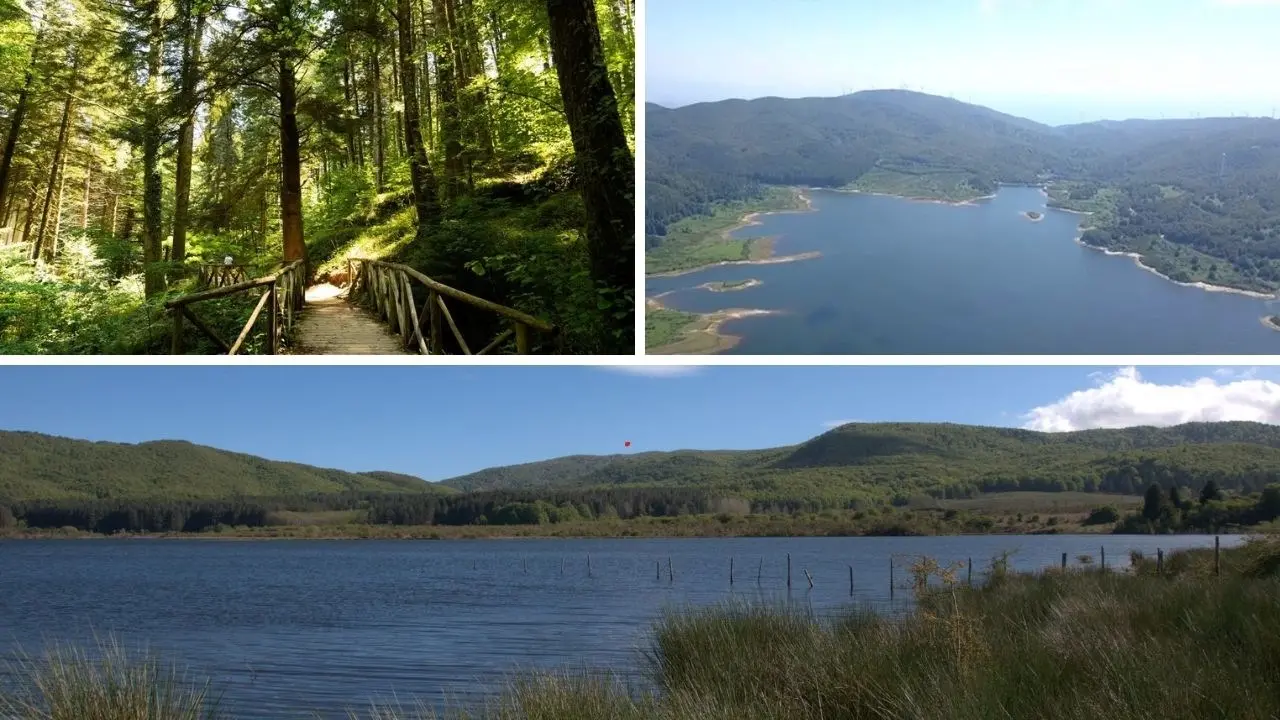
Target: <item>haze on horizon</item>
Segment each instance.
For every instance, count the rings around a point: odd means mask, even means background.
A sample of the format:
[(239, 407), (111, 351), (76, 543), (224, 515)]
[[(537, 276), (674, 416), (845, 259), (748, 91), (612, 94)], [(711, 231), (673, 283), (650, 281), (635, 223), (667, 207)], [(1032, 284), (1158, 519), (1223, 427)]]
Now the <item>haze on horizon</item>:
[(1280, 76), (1266, 70), (1280, 66), (1280, 44), (1273, 41), (1280, 24), (1280, 0), (939, 0), (927, 4), (877, 2), (873, 0), (799, 0), (783, 3), (754, 0), (649, 0), (646, 9), (646, 101), (670, 107), (731, 98), (840, 96), (862, 90), (903, 88), (950, 97), (1052, 125), (1131, 118), (1252, 116), (1271, 117), (1280, 109)]

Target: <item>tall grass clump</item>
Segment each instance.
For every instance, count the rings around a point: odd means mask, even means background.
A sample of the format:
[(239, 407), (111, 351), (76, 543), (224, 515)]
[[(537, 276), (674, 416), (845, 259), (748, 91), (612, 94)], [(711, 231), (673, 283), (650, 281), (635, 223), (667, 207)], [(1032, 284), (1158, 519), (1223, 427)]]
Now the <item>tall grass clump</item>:
[(192, 684), (172, 666), (164, 665), (146, 654), (130, 655), (113, 639), (98, 643), (98, 652), (93, 654), (77, 648), (54, 646), (39, 658), (23, 656), (10, 664), (8, 673), (13, 680), (12, 687), (0, 685), (0, 718), (19, 720), (204, 720), (218, 717), (207, 684)]

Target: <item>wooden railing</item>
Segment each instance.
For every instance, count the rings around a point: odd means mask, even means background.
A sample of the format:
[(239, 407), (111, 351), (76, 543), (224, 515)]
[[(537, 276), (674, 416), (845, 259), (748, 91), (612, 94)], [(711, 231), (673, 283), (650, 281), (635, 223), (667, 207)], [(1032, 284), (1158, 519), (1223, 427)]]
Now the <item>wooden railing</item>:
[[(443, 335), (447, 326), (462, 353), (470, 355), (487, 354), (497, 349), (514, 336), (516, 353), (529, 354), (532, 347), (531, 330), (554, 335), (557, 330), (551, 324), (517, 310), (497, 304), (443, 284), (405, 265), (367, 259), (348, 259), (349, 301), (367, 300), (380, 317), (384, 318), (401, 337), (405, 347), (422, 354), (441, 354), (445, 352)], [(446, 298), (499, 315), (511, 324), (475, 353), (464, 338), (446, 303)], [(419, 307), (413, 292), (412, 280), (426, 287), (426, 296)]]
[(206, 263), (199, 265), (198, 286), (202, 288), (217, 288), (249, 281), (247, 265), (231, 265), (212, 263)]
[[(265, 350), (269, 354), (277, 354), (281, 340), (291, 329), (296, 314), (302, 309), (305, 290), (305, 263), (300, 259), (282, 265), (274, 274), (184, 296), (169, 301), (164, 305), (172, 314), (171, 354), (183, 354), (184, 319), (192, 324), (228, 355), (238, 354), (243, 348), (264, 309), (269, 307), (267, 318), (267, 342)], [(191, 306), (197, 303), (239, 293), (247, 293), (261, 289), (261, 297), (235, 341), (229, 344), (218, 336), (208, 325), (195, 314)]]

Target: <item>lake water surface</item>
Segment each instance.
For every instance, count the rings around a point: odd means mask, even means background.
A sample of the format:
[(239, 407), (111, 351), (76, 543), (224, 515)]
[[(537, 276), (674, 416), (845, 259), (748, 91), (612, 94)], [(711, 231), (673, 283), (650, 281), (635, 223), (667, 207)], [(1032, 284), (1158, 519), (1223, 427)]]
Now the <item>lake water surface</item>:
[[(828, 191), (809, 191), (816, 212), (761, 216), (762, 224), (739, 230), (738, 237), (776, 236), (776, 256), (818, 251), (822, 257), (788, 264), (717, 266), (683, 276), (647, 278), (646, 293), (674, 309), (704, 313), (731, 308), (774, 310), (779, 313), (725, 322), (721, 332), (743, 338), (731, 353), (770, 354), (1272, 354), (1280, 352), (1280, 332), (1263, 327), (1261, 318), (1280, 311), (1274, 301), (1177, 285), (1137, 266), (1131, 258), (1112, 256), (1076, 244), (1081, 216), (1045, 208), (1045, 196), (1035, 187), (1003, 187), (994, 199), (964, 206), (917, 202), (888, 197)], [(697, 287), (708, 282), (733, 282), (755, 278), (763, 284), (740, 291), (713, 292)], [(1021, 213), (1034, 210), (1045, 214), (1040, 222), (1030, 222)]]
[[(10, 657), (19, 647), (37, 656), (50, 641), (92, 645), (95, 635), (115, 634), (128, 648), (141, 645), (214, 681), (222, 696), (221, 709), (242, 717), (341, 717), (345, 707), (367, 708), (371, 701), (395, 696), (411, 708), (413, 697), (432, 703), (475, 700), (498, 689), (512, 672), (540, 668), (606, 667), (638, 676), (638, 655), (653, 621), (663, 609), (731, 600), (791, 601), (825, 614), (855, 603), (900, 608), (909, 593), (902, 589), (889, 601), (889, 566), (897, 562), (896, 584), (906, 584), (909, 556), (928, 555), (947, 562), (973, 558), (979, 577), (996, 554), (1010, 549), (1014, 567), (1029, 570), (1058, 564), (1062, 553), (1097, 556), (1104, 545), (1109, 566), (1126, 566), (1128, 551), (1212, 545), (1211, 536), (1097, 536), (1043, 535), (910, 538), (800, 538), (452, 541), (264, 541), (141, 540), (0, 541), (0, 657)], [(792, 590), (786, 588), (786, 553), (792, 560)], [(854, 568), (855, 594), (849, 595), (848, 566)], [(736, 584), (728, 585), (730, 558), (734, 559)], [(809, 590), (804, 571), (812, 574), (815, 586)], [(1241, 538), (1222, 536), (1227, 547)]]

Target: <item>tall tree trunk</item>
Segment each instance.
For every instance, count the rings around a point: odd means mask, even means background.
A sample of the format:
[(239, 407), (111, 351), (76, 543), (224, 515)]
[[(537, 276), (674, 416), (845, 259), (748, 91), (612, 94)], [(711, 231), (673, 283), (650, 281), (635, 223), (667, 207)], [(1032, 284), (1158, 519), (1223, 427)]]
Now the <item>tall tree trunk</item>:
[(281, 210), (283, 259), (287, 261), (305, 259), (306, 251), (303, 233), (300, 142), (296, 111), (297, 101), (295, 67), (287, 53), (282, 53), (279, 62), (279, 95), (281, 106), (281, 190), (280, 196)]
[(465, 50), (464, 77), (468, 99), (469, 124), (472, 129), (471, 135), (475, 153), (485, 163), (491, 161), (494, 153), (494, 148), (489, 111), (488, 93), (478, 79), (484, 75), (485, 62), (473, 0), (462, 0), (462, 46)]
[[(634, 160), (628, 147), (604, 59), (593, 0), (547, 0), (553, 56), (575, 152), (578, 178), (587, 218), (586, 232), (592, 278), (601, 286), (621, 290), (634, 287)], [(630, 320), (615, 325), (622, 332), (613, 340), (615, 352), (635, 352), (624, 342)]]
[(163, 291), (164, 283), (161, 248), (163, 237), (162, 214), (162, 178), (159, 166), (161, 144), (162, 106), (160, 82), (163, 36), (160, 0), (153, 0), (148, 5), (149, 16), (147, 105), (143, 139), (143, 239), (144, 293), (147, 298)]
[(70, 120), (74, 107), (74, 84), (75, 80), (73, 75), (72, 85), (67, 94), (60, 123), (58, 136), (51, 165), (50, 176), (41, 213), (41, 219), (31, 252), (31, 259), (36, 260), (42, 256), (42, 249), (47, 250), (43, 245), (45, 234), (48, 224), (49, 214), (57, 184), (58, 176), (69, 133)]
[[(348, 42), (343, 67), (343, 89), (346, 106), (344, 114), (344, 121), (348, 159), (352, 166), (358, 167), (360, 164), (356, 145), (356, 128), (358, 120), (358, 104), (353, 101), (350, 54), (350, 47)], [(347, 113), (354, 111), (355, 115), (350, 117)]]
[(80, 227), (82, 229), (87, 229), (89, 216), (91, 195), (91, 179), (92, 175), (91, 168), (86, 166), (85, 171), (82, 209)]
[[(425, 136), (425, 147), (428, 154), (435, 148), (434, 116), (432, 102), (431, 65), (431, 53), (423, 50), (422, 54), (419, 81), (420, 98), (422, 102), (420, 109), (420, 116)], [(426, 11), (422, 8), (421, 12), (422, 20), (420, 37), (425, 39), (430, 36), (427, 29), (429, 24)], [(418, 7), (423, 8), (422, 0), (418, 0)]]
[(58, 193), (53, 215), (54, 221), (51, 235), (47, 245), (48, 249), (47, 256), (50, 261), (54, 260), (57, 256), (62, 225), (63, 203), (65, 195), (66, 177), (66, 156), (64, 155), (59, 173)]
[(35, 207), (38, 194), (34, 186), (28, 194), (28, 198), (24, 220), (22, 235), (22, 242), (27, 242), (30, 238), (31, 228), (35, 213)]
[(375, 184), (378, 193), (383, 192), (385, 188), (385, 150), (383, 112), (381, 89), (381, 71), (378, 47), (376, 41), (371, 55), (372, 71), (372, 94), (374, 121)]
[(414, 50), (414, 39), (412, 33), (412, 11), (411, 0), (398, 0), (396, 17), (398, 26), (400, 85), (403, 95), (405, 138), (407, 145), (411, 179), (419, 225), (434, 222), (438, 213), (438, 204), (436, 183), (426, 155), (420, 130), (416, 92), (416, 69), (412, 57)]
[(445, 156), (444, 165), (445, 169), (444, 194), (446, 198), (456, 197), (459, 193), (463, 149), (461, 143), (457, 96), (457, 79), (453, 33), (449, 10), (450, 0), (432, 0), (435, 16), (437, 85), (439, 97), (440, 134)]
[(2, 157), (0, 157), (0, 218), (7, 205), (10, 190), (9, 183), (10, 173), (20, 135), (34, 84), (36, 64), (47, 24), (42, 23), (36, 34), (22, 89), (20, 93), (14, 110), (10, 118), (10, 123)]
[[(188, 25), (184, 41), (179, 105), (184, 115), (179, 130), (175, 175), (175, 192), (172, 240), (172, 260), (178, 264), (184, 261), (190, 197), (195, 118), (198, 108), (197, 92), (199, 80), (200, 55), (205, 19), (204, 13), (198, 13), (193, 21), (189, 17), (184, 20)], [(193, 2), (186, 2), (186, 12), (191, 14)]]

